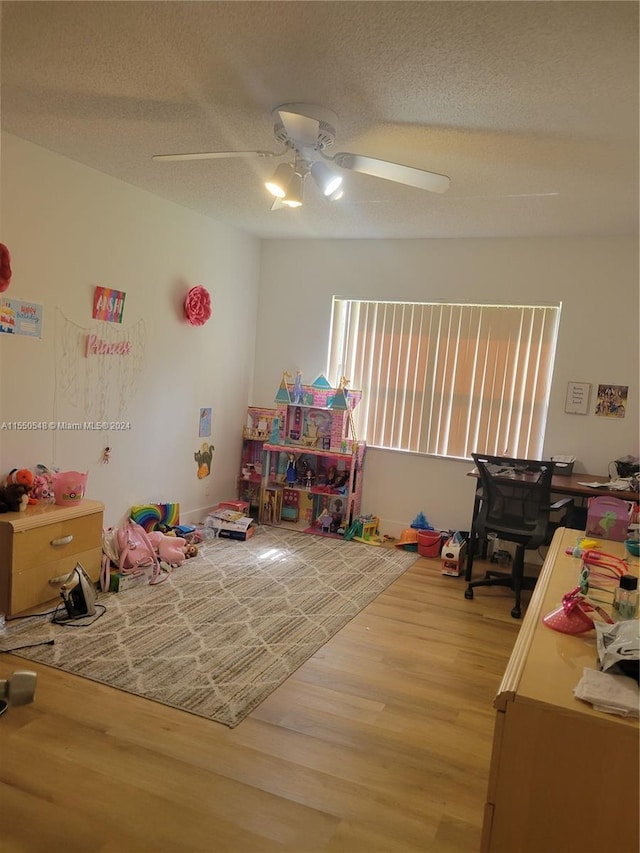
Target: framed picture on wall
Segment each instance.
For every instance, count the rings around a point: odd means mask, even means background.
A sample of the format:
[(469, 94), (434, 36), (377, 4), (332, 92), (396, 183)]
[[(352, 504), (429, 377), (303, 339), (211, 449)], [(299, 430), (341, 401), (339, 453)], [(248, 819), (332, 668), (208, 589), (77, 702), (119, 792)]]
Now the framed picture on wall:
[(567, 386), (567, 391), (565, 405), (565, 413), (588, 415), (589, 400), (591, 387), (591, 383), (577, 382), (569, 382)]
[(602, 417), (615, 418), (624, 418), (626, 411), (628, 392), (628, 386), (616, 385), (601, 385), (598, 386), (597, 402), (595, 414)]

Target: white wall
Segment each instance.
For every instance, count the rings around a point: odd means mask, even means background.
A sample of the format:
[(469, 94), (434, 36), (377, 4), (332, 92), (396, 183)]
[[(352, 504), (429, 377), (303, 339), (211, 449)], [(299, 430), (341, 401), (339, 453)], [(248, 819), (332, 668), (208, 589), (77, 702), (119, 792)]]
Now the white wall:
[[(250, 393), (253, 372), (260, 241), (12, 136), (2, 134), (2, 240), (12, 253), (13, 281), (4, 295), (44, 305), (43, 340), (0, 334), (1, 423), (95, 420), (95, 412), (85, 409), (81, 392), (75, 404), (62, 382), (76, 374), (62, 353), (62, 336), (76, 325), (91, 330), (109, 325), (90, 318), (95, 284), (126, 291), (124, 328), (142, 322), (147, 337), (136, 392), (123, 414), (131, 430), (108, 433), (0, 430), (0, 476), (15, 467), (32, 468), (38, 463), (89, 472), (87, 496), (106, 502), (105, 523), (112, 524), (135, 503), (178, 501), (183, 520), (196, 520), (216, 501), (235, 496), (241, 446), (240, 437)], [(182, 305), (187, 288), (200, 283), (212, 294), (213, 317), (204, 327), (196, 328), (184, 322)], [(211, 476), (199, 481), (194, 455), (203, 441), (198, 434), (199, 407), (213, 408), (212, 444), (215, 448)], [(103, 447), (111, 446), (111, 462), (100, 463)], [(117, 407), (112, 402), (110, 419), (118, 419)], [(118, 368), (109, 365), (110, 379)]]
[[(264, 244), (261, 259), (259, 312), (253, 405), (271, 406), (283, 371), (300, 369), (306, 382), (325, 370), (332, 295), (419, 300), (537, 303), (562, 301), (563, 306), (544, 455), (575, 453), (577, 458), (576, 471), (607, 475), (609, 461), (625, 454), (639, 455), (638, 382), (638, 242), (637, 237), (576, 239), (313, 241), (270, 241)], [(465, 476), (470, 466), (465, 462), (369, 449), (364, 470), (362, 510), (380, 516), (384, 532), (396, 533), (422, 511), (436, 528), (469, 528), (474, 481)], [(593, 415), (597, 384), (629, 385), (629, 408), (625, 419), (615, 420)], [(592, 383), (591, 413), (585, 416), (564, 414), (566, 388), (569, 381)]]
[[(247, 404), (271, 406), (283, 371), (301, 369), (306, 382), (325, 370), (332, 295), (410, 299), (536, 302), (562, 300), (563, 309), (545, 453), (576, 453), (578, 470), (606, 475), (609, 461), (627, 453), (638, 455), (638, 242), (635, 237), (591, 239), (353, 241), (259, 241), (7, 134), (2, 134), (2, 240), (12, 251), (14, 278), (6, 295), (44, 305), (43, 340), (0, 335), (0, 421), (94, 420), (91, 411), (79, 411), (60, 387), (60, 315), (83, 328), (92, 328), (91, 303), (95, 284), (126, 291), (125, 326), (142, 320), (146, 330), (145, 358), (136, 395), (124, 414), (132, 429), (111, 434), (0, 430), (0, 474), (39, 463), (89, 471), (88, 496), (106, 501), (106, 523), (113, 523), (135, 502), (180, 501), (183, 518), (194, 521), (215, 501), (234, 495), (240, 452), (240, 432)], [(363, 511), (380, 515), (385, 532), (397, 532), (421, 510), (436, 527), (468, 527), (474, 485), (465, 462), (368, 449), (364, 477)], [(622, 421), (563, 413), (567, 381), (602, 383), (630, 385), (629, 411)], [(206, 326), (194, 329), (181, 318), (185, 287), (178, 280), (206, 285), (213, 298), (214, 315)], [(212, 406), (214, 459), (211, 477), (198, 481), (193, 455), (200, 445), (197, 418), (200, 406)], [(107, 443), (112, 447), (111, 463), (100, 464), (101, 451)]]

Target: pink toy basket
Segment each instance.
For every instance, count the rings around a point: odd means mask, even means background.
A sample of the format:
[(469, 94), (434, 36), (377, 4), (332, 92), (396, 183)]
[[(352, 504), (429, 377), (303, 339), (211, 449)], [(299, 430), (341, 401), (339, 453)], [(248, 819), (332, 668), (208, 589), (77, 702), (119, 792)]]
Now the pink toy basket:
[(65, 506), (75, 506), (80, 504), (84, 497), (88, 475), (88, 472), (66, 471), (68, 472), (57, 472), (52, 474), (54, 496), (56, 505)]

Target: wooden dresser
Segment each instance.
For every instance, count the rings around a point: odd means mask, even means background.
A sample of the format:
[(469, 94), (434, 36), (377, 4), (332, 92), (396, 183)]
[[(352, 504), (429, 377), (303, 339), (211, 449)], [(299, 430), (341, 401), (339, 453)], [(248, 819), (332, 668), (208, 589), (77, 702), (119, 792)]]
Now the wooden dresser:
[(0, 514), (0, 610), (9, 617), (60, 597), (59, 587), (49, 583), (50, 579), (69, 573), (79, 561), (93, 581), (97, 581), (100, 573), (104, 505), (100, 501), (84, 500), (78, 506), (66, 507), (49, 504), (28, 506), (24, 512)]
[[(598, 668), (595, 632), (573, 637), (551, 630), (541, 622), (541, 617), (561, 604), (562, 595), (576, 587), (581, 561), (565, 554), (565, 548), (575, 545), (577, 531), (560, 528), (555, 534), (494, 704), (497, 711), (482, 843), (482, 853), (563, 853), (567, 851), (633, 853), (639, 850), (638, 813), (639, 791), (639, 721), (593, 710), (592, 706), (574, 698), (572, 691), (582, 677), (583, 667)], [(618, 556), (626, 555), (622, 543), (601, 541), (603, 551)], [(638, 563), (630, 558), (630, 571), (638, 575)]]

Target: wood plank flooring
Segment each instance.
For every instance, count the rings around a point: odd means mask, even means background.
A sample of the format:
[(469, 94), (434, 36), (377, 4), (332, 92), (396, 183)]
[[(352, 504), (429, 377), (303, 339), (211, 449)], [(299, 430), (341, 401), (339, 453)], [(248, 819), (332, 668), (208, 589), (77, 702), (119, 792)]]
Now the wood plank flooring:
[[(335, 636), (243, 722), (234, 729), (9, 655), (0, 656), (0, 678), (22, 668), (38, 671), (35, 703), (9, 709), (0, 720), (0, 852), (5, 853), (154, 853), (158, 851), (252, 853), (267, 851), (350, 853), (382, 851), (427, 851), (463, 853), (478, 851), (494, 724), (493, 700), (521, 623), (511, 618), (512, 593), (500, 588), (478, 590), (473, 601), (464, 600), (464, 579), (441, 576), (439, 560), (421, 559)], [(478, 561), (474, 577), (484, 568)]]

